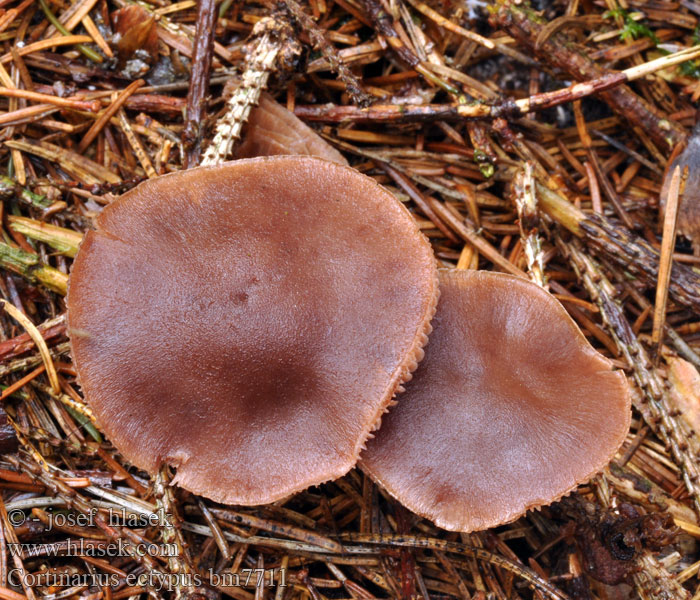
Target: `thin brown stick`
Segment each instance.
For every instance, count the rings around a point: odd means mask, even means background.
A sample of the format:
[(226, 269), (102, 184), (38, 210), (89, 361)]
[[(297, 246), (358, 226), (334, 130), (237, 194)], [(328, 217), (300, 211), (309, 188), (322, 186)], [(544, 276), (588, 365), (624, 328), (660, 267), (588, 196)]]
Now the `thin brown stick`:
[(205, 99), (208, 92), (211, 67), (215, 23), (216, 7), (215, 0), (200, 0), (197, 4), (197, 21), (192, 60), (192, 69), (185, 116), (185, 122), (182, 134), (182, 141), (185, 148), (186, 168), (196, 166), (199, 160), (205, 104)]
[(79, 153), (83, 153), (113, 116), (117, 113), (120, 108), (133, 93), (146, 82), (140, 79), (133, 82), (123, 90), (93, 124), (83, 138), (78, 147)]
[(668, 291), (673, 261), (673, 254), (677, 231), (677, 222), (679, 202), (679, 194), (681, 182), (681, 171), (680, 166), (676, 166), (673, 172), (666, 202), (661, 251), (659, 265), (652, 333), (652, 343), (656, 348), (658, 357), (663, 339), (663, 333), (667, 307)]
[(23, 98), (35, 102), (40, 102), (57, 106), (79, 110), (83, 110), (91, 112), (97, 112), (100, 108), (100, 103), (96, 100), (85, 100), (78, 98), (65, 98), (14, 88), (0, 87), (0, 96)]

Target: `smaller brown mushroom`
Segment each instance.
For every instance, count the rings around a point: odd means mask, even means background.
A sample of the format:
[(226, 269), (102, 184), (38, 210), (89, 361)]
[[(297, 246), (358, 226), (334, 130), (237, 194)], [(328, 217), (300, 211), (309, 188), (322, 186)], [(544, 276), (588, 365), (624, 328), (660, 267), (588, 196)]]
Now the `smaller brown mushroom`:
[(630, 391), (622, 371), (613, 372), (611, 362), (591, 347), (561, 305), (543, 289), (521, 278), (492, 272), (440, 271), (441, 295), (425, 357), (396, 405), (383, 419), (382, 426), (361, 457), (361, 467), (407, 508), (449, 530), (468, 531), (484, 529), (515, 520), (527, 510), (553, 502), (599, 471), (613, 456), (625, 438), (630, 422)]
[(313, 156), (346, 166), (349, 164), (342, 154), (320, 137), (317, 133), (288, 110), (279, 104), (268, 95), (262, 93), (258, 106), (252, 109), (247, 124), (243, 141), (234, 152), (236, 158), (252, 158), (260, 156), (287, 155), (306, 155)]

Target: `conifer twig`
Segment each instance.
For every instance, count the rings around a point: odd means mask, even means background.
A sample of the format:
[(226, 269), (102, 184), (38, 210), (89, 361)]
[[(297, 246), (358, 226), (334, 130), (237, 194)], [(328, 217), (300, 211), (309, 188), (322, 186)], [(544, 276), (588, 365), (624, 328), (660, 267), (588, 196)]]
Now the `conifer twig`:
[(456, 553), (472, 557), (489, 564), (496, 566), (521, 578), (527, 582), (530, 587), (551, 600), (568, 600), (568, 596), (544, 580), (535, 572), (512, 561), (481, 548), (465, 544), (427, 537), (396, 534), (358, 534), (351, 533), (341, 535), (339, 539), (373, 545), (384, 545), (396, 547), (404, 547)]
[[(491, 102), (472, 103), (466, 101), (460, 92), (444, 81), (442, 87), (458, 100), (454, 103), (415, 105), (401, 105), (376, 103), (369, 107), (324, 105), (311, 107), (299, 106), (295, 108), (295, 113), (304, 120), (326, 122), (391, 123), (458, 121), (465, 119), (496, 119), (506, 117), (513, 119), (523, 117), (531, 112), (543, 110), (614, 89), (622, 89), (625, 82), (629, 82), (655, 72), (700, 56), (700, 47), (694, 47), (618, 72), (612, 72), (553, 91), (544, 92), (517, 100), (501, 99)], [(400, 50), (399, 55), (415, 69), (435, 83), (436, 78), (433, 74), (427, 75), (419, 60), (404, 44), (395, 47)]]
[(256, 40), (246, 63), (246, 68), (239, 86), (227, 102), (226, 114), (217, 121), (215, 136), (206, 150), (201, 165), (213, 165), (225, 161), (230, 154), (234, 143), (240, 136), (251, 109), (258, 101), (261, 93), (265, 88), (271, 73), (279, 64), (290, 61), (300, 50), (298, 43), (294, 37), (294, 32), (289, 19), (284, 13), (278, 12), (260, 20), (253, 29), (253, 35)]
[(615, 290), (611, 283), (595, 263), (582, 250), (579, 241), (574, 239), (567, 245), (558, 234), (555, 240), (563, 255), (567, 257), (591, 297), (599, 307), (602, 319), (621, 353), (633, 371), (635, 380), (643, 395), (641, 401), (636, 403), (636, 407), (642, 414), (647, 422), (669, 448), (676, 463), (682, 470), (682, 478), (687, 490), (691, 494), (696, 513), (700, 516), (700, 474), (697, 460), (700, 448), (700, 441), (695, 433), (687, 430), (677, 412), (670, 407), (668, 393), (662, 379), (651, 362), (646, 351), (632, 330), (621, 308), (614, 299)]
[[(637, 236), (622, 226), (614, 224), (603, 215), (584, 213), (559, 194), (537, 182), (537, 190), (540, 206), (549, 216), (576, 236), (582, 238), (597, 252), (603, 253), (610, 261), (642, 280), (650, 287), (656, 286), (659, 270), (659, 252), (645, 240)], [(676, 262), (672, 266), (669, 292), (675, 301), (700, 313), (700, 276), (692, 269)]]
[(332, 70), (336, 72), (339, 79), (346, 85), (346, 90), (356, 104), (360, 106), (367, 106), (372, 102), (372, 98), (365, 90), (359, 79), (349, 68), (342, 59), (334, 46), (330, 43), (314, 20), (306, 14), (301, 5), (295, 0), (286, 0), (285, 5), (304, 32), (308, 35), (314, 47), (321, 51), (323, 55), (328, 61)]
[(185, 153), (186, 166), (195, 166), (199, 159), (202, 130), (202, 124), (206, 105), (205, 98), (208, 91), (211, 68), (216, 12), (215, 0), (201, 0), (197, 6), (197, 20), (193, 56), (193, 67), (187, 99), (187, 106), (182, 137)]

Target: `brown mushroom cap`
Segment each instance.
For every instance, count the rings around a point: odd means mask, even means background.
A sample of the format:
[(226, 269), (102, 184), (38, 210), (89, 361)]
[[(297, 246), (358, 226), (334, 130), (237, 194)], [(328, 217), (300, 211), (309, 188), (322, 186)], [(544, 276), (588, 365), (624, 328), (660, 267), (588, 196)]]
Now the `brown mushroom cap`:
[(349, 168), (314, 158), (297, 156), (242, 160), (165, 176), (143, 183), (106, 208), (97, 220), (97, 230), (86, 235), (73, 266), (68, 295), (68, 324), (74, 358), (85, 396), (108, 437), (130, 462), (152, 473), (166, 462), (177, 467), (176, 484), (217, 501), (252, 505), (275, 501), (303, 488), (343, 475), (353, 466), (364, 443), (398, 388), (420, 360), (436, 301), (438, 285), (433, 251), (405, 208), (373, 180)]
[(512, 521), (531, 508), (551, 503), (597, 472), (611, 459), (627, 434), (630, 420), (630, 393), (624, 374), (611, 370), (611, 362), (593, 349), (560, 304), (551, 295), (532, 283), (513, 276), (488, 272), (440, 271), (440, 299), (425, 356), (398, 403), (382, 421), (382, 426), (361, 456), (360, 466), (405, 506), (446, 529), (464, 531), (479, 530)]
[(260, 156), (285, 155), (307, 155), (325, 159), (343, 165), (348, 165), (347, 161), (340, 152), (334, 148), (322, 138), (312, 129), (291, 112), (278, 103), (267, 94), (263, 93), (257, 106), (252, 109), (247, 123), (245, 135), (242, 142), (234, 151), (236, 158), (250, 158)]

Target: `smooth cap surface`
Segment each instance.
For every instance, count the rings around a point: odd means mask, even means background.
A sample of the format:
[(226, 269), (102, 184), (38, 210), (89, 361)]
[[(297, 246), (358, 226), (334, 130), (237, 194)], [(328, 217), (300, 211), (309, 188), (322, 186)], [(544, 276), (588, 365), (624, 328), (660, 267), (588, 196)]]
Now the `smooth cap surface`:
[(513, 521), (528, 509), (551, 503), (600, 470), (610, 460), (625, 438), (630, 422), (630, 394), (624, 373), (612, 371), (611, 362), (591, 347), (560, 304), (540, 287), (517, 277), (490, 272), (440, 271), (441, 295), (425, 356), (398, 403), (382, 420), (382, 426), (361, 457), (360, 466), (408, 508), (449, 530), (474, 531)]
[(145, 182), (106, 208), (97, 220), (97, 230), (86, 235), (73, 266), (68, 293), (68, 326), (79, 379), (87, 400), (108, 437), (130, 462), (153, 473), (164, 461), (177, 467), (176, 483), (189, 490), (225, 503), (258, 504), (273, 502), (303, 488), (343, 475), (353, 466), (366, 438), (420, 358), (437, 297), (437, 274), (432, 250), (404, 207), (374, 181), (349, 168), (310, 157), (277, 157), (236, 161), (164, 176)]

